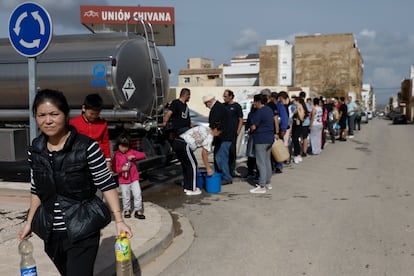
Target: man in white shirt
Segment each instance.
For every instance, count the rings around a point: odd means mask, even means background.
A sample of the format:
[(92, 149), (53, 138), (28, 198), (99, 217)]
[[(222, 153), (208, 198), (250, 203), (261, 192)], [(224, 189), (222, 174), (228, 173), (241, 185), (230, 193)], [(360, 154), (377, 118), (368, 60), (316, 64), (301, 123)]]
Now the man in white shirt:
[(209, 128), (201, 125), (196, 127), (191, 128), (182, 134), (176, 139), (173, 142), (173, 147), (182, 166), (184, 181), (184, 192), (188, 195), (197, 195), (201, 194), (201, 190), (196, 186), (197, 172), (197, 168), (198, 164), (193, 152), (198, 148), (202, 148), (202, 159), (208, 175), (213, 175), (214, 171), (208, 160), (208, 154), (211, 150), (212, 146), (213, 138), (221, 134), (222, 128), (219, 123), (212, 123)]

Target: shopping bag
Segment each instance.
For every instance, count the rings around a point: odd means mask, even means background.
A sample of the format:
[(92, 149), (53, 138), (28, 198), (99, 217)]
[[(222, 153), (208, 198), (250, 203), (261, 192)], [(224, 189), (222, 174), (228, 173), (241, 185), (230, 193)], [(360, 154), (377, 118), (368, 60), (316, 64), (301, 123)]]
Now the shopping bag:
[(288, 148), (285, 146), (282, 139), (278, 139), (274, 141), (271, 151), (274, 158), (277, 162), (283, 162), (289, 159), (290, 156)]

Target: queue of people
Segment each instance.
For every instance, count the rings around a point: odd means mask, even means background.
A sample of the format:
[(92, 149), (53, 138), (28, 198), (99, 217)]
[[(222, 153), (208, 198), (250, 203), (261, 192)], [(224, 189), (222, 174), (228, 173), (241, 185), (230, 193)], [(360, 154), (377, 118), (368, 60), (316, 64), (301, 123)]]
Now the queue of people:
[[(246, 148), (247, 166), (247, 175), (241, 176), (237, 171), (235, 166), (237, 139), (243, 127), (243, 113), (240, 104), (234, 101), (234, 92), (226, 88), (223, 93), (223, 102), (218, 101), (213, 95), (206, 95), (201, 98), (203, 102), (209, 110), (209, 123), (210, 129), (192, 131), (191, 120), (187, 114), (188, 110), (187, 103), (191, 97), (189, 88), (183, 88), (179, 98), (172, 102), (164, 118), (163, 126), (175, 132), (176, 137), (172, 141), (172, 147), (181, 163), (184, 177), (183, 188), (186, 195), (196, 195), (201, 194), (201, 190), (196, 187), (197, 165), (192, 151), (199, 147), (203, 148), (203, 161), (207, 170), (207, 175), (213, 175), (213, 169), (206, 163), (204, 155), (213, 150), (214, 170), (220, 173), (222, 177), (222, 185), (233, 184), (233, 177), (242, 177), (247, 181), (253, 180), (258, 185), (249, 192), (256, 193), (264, 193), (268, 190), (272, 189), (271, 180), (272, 175), (282, 173), (284, 165), (292, 163), (297, 164), (310, 154), (319, 155), (322, 151), (328, 138), (333, 143), (353, 137), (353, 131), (357, 126), (360, 109), (358, 104), (353, 102), (351, 95), (346, 103), (344, 97), (328, 99), (323, 98), (306, 98), (306, 93), (302, 91), (298, 95), (290, 98), (286, 91), (275, 92), (268, 89), (263, 89), (260, 94), (254, 95), (252, 108), (247, 117), (245, 128), (248, 139)], [(284, 162), (277, 162), (271, 153), (272, 143), (280, 138), (291, 154), (291, 158)], [(194, 138), (189, 139), (194, 133), (209, 133), (208, 139), (199, 134), (199, 138), (205, 139), (203, 143), (194, 144)]]
[[(355, 130), (360, 130), (361, 111), (361, 107), (358, 101), (353, 101), (352, 96), (348, 96), (347, 100), (343, 97), (326, 99), (325, 97), (309, 98), (305, 99), (306, 95), (303, 91), (289, 99), (287, 92), (283, 91), (278, 93), (274, 92), (269, 93), (269, 89), (263, 89), (260, 94), (254, 96), (254, 105), (247, 118), (246, 125), (246, 130), (254, 139), (248, 139), (246, 154), (247, 160), (247, 169), (248, 173), (244, 180), (256, 180), (257, 187), (249, 191), (253, 193), (263, 193), (272, 188), (269, 184), (268, 168), (271, 167), (273, 160), (272, 156), (267, 152), (266, 167), (262, 163), (262, 141), (254, 138), (260, 134), (260, 124), (262, 124), (262, 132), (264, 129), (264, 120), (275, 123), (274, 129), (275, 133), (274, 140), (283, 139), (285, 145), (289, 150), (291, 154), (291, 158), (283, 163), (290, 164), (292, 161), (295, 165), (301, 162), (309, 155), (320, 155), (328, 139), (333, 143), (336, 141), (346, 141), (353, 138)], [(263, 102), (266, 102), (266, 97), (277, 98), (277, 108), (272, 113), (268, 112), (265, 119), (261, 119), (257, 124), (257, 120), (263, 115), (257, 115), (259, 110), (263, 108)], [(274, 166), (273, 174), (281, 173), (280, 166)], [(258, 125), (259, 133), (255, 132)], [(285, 117), (287, 113), (288, 118), (287, 123)]]

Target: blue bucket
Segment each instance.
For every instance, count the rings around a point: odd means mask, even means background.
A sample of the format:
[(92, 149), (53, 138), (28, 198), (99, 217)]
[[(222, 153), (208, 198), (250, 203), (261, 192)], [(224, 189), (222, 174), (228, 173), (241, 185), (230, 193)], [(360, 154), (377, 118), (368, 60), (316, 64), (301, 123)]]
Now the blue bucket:
[(198, 172), (197, 175), (196, 182), (196, 186), (201, 190), (203, 189), (205, 185), (205, 181), (206, 173), (204, 172)]
[(205, 188), (208, 193), (217, 193), (221, 192), (221, 174), (216, 172), (211, 176), (206, 175), (205, 178)]

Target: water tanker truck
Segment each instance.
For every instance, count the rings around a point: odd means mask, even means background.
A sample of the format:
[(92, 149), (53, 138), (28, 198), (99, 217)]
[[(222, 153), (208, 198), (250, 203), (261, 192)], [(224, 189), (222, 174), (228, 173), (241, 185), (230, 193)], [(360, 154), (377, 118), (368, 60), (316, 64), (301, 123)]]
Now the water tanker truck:
[[(106, 33), (104, 34), (93, 34), (54, 36), (47, 50), (41, 55), (36, 58), (36, 81), (37, 89), (55, 89), (63, 92), (67, 98), (71, 108), (71, 116), (77, 116), (81, 111), (81, 107), (86, 95), (92, 93), (99, 93), (104, 100), (104, 108), (100, 114), (108, 121), (110, 140), (114, 140), (117, 135), (127, 130), (136, 142), (138, 149), (144, 151), (148, 158), (139, 164), (141, 171), (154, 166), (164, 164), (170, 160), (172, 156), (169, 144), (164, 138), (158, 126), (162, 117), (163, 104), (172, 98), (168, 95), (169, 87), (169, 73), (164, 59), (153, 41), (139, 35), (120, 33)], [(29, 144), (29, 100), (28, 63), (27, 58), (19, 55), (12, 47), (8, 39), (0, 39), (0, 167), (16, 162), (25, 162), (27, 156), (26, 151)]]

